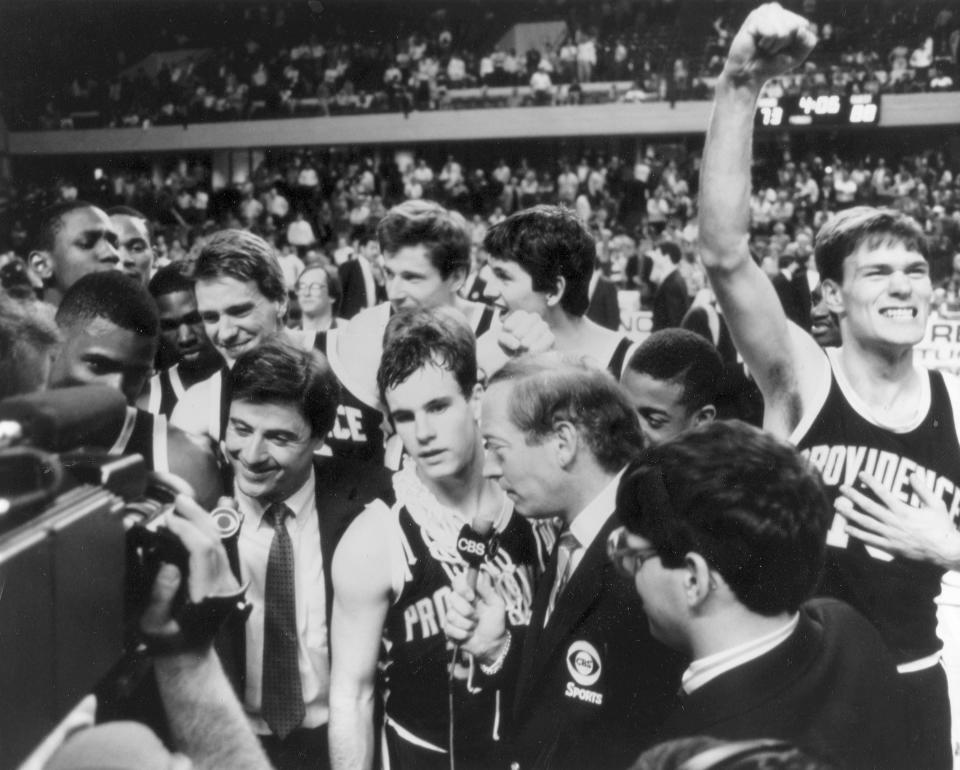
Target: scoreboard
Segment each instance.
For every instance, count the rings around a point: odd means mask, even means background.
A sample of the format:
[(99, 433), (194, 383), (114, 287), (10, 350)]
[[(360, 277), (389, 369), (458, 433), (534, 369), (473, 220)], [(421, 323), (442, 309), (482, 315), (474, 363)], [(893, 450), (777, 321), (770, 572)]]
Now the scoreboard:
[(878, 126), (880, 116), (880, 96), (875, 94), (853, 94), (847, 95), (831, 94), (818, 96), (761, 97), (758, 102), (755, 120), (756, 128), (785, 129), (796, 127), (820, 126), (835, 127)]

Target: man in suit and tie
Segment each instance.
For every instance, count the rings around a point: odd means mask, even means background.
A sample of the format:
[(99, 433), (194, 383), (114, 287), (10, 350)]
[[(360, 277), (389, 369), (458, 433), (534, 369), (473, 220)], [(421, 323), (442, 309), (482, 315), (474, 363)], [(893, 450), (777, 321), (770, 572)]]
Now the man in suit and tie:
[(236, 543), (241, 583), (246, 583), (253, 612), (242, 630), (237, 629), (225, 652), (236, 663), (235, 675), (248, 716), (275, 768), (322, 768), (328, 766), (327, 729), (330, 661), (328, 635), (332, 598), (330, 566), (335, 545), (354, 516), (373, 498), (391, 498), (390, 476), (385, 470), (316, 456), (333, 424), (338, 398), (338, 382), (321, 354), (297, 349), (276, 338), (239, 357), (231, 371), (231, 400), (224, 446), (235, 475), (237, 505), (244, 520)]
[(595, 266), (590, 282), (589, 291), (590, 304), (586, 314), (587, 318), (605, 328), (615, 331), (619, 331), (621, 323), (617, 284), (604, 276), (600, 268)]
[(358, 252), (355, 258), (346, 261), (338, 267), (342, 289), (342, 296), (339, 314), (344, 318), (350, 319), (362, 310), (373, 306), (388, 299), (382, 279), (378, 282), (376, 262), (380, 254), (379, 242), (375, 232), (367, 230), (358, 238)]
[(807, 282), (806, 271), (802, 269), (797, 259), (793, 256), (785, 255), (779, 258), (778, 265), (778, 272), (771, 279), (785, 313), (789, 319), (806, 331), (810, 331), (811, 323), (811, 293)]
[(652, 331), (658, 331), (662, 329), (680, 326), (683, 318), (690, 306), (691, 300), (686, 283), (678, 269), (682, 254), (679, 246), (671, 241), (663, 241), (649, 254), (653, 261), (651, 280), (658, 284), (653, 300), (652, 317)]
[(789, 741), (841, 768), (900, 768), (912, 766), (905, 706), (895, 662), (877, 630), (851, 606), (834, 599), (809, 599), (816, 586), (825, 557), (825, 542), (832, 511), (820, 480), (799, 452), (771, 435), (739, 421), (704, 425), (651, 449), (641, 465), (627, 471), (618, 493), (617, 510), (626, 525), (611, 537), (610, 557), (641, 597), (654, 636), (692, 658), (682, 678), (683, 696), (664, 726), (665, 738), (705, 735), (731, 740), (771, 738)]
[(533, 518), (559, 517), (563, 525), (549, 565), (535, 593), (530, 624), (525, 633), (504, 623), (504, 606), (482, 574), (474, 593), (462, 581), (448, 601), (446, 628), (448, 636), (474, 655), (482, 676), (474, 685), (513, 683), (512, 720), (506, 727), (508, 759), (518, 768), (606, 768), (627, 766), (637, 751), (653, 743), (679, 686), (679, 657), (652, 637), (641, 604), (615, 572), (606, 554), (607, 537), (621, 522), (615, 510), (616, 489), (625, 466), (640, 453), (643, 443), (636, 415), (622, 390), (604, 371), (549, 355), (513, 359), (493, 376), (482, 403), (481, 429), (487, 446), (486, 473), (500, 483), (521, 514)]

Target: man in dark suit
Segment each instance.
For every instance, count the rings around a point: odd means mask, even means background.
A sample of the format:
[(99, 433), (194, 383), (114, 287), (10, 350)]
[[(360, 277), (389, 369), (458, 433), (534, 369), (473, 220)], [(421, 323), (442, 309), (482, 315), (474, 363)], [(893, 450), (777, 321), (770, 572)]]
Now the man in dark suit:
[(820, 481), (797, 450), (740, 421), (708, 424), (649, 450), (642, 463), (624, 474), (616, 506), (626, 525), (611, 538), (610, 558), (640, 594), (654, 636), (693, 658), (682, 678), (682, 695), (663, 732), (667, 738), (706, 734), (729, 740), (772, 738), (786, 740), (841, 767), (901, 768), (911, 766), (905, 706), (895, 662), (876, 629), (850, 606), (831, 598), (806, 601), (814, 590), (822, 567), (831, 509)]
[(358, 253), (356, 257), (348, 260), (338, 267), (339, 275), (342, 288), (342, 296), (339, 312), (340, 317), (350, 319), (365, 308), (371, 307), (388, 299), (382, 280), (377, 281), (377, 269), (375, 265), (380, 253), (378, 240), (375, 232), (367, 231), (358, 238)]
[(327, 734), (329, 678), (328, 626), (332, 605), (331, 563), (335, 546), (351, 520), (374, 498), (392, 497), (389, 474), (384, 469), (315, 456), (334, 423), (339, 387), (322, 354), (299, 350), (279, 340), (270, 340), (240, 357), (231, 371), (231, 400), (224, 446), (235, 475), (236, 501), (244, 520), (236, 544), (241, 583), (249, 583), (247, 596), (254, 611), (228, 652), (240, 665), (236, 674), (246, 712), (276, 768), (328, 767)]
[(653, 743), (679, 686), (679, 657), (652, 637), (640, 602), (630, 586), (618, 578), (606, 554), (607, 535), (621, 523), (614, 509), (617, 486), (624, 467), (641, 452), (642, 439), (635, 412), (616, 383), (602, 370), (549, 355), (514, 359), (493, 376), (482, 403), (481, 426), (487, 448), (486, 475), (497, 478), (519, 512), (530, 518), (560, 517), (563, 526), (545, 573), (536, 589), (527, 633), (504, 624), (504, 605), (487, 581), (479, 581), (475, 593), (462, 584), (448, 600), (447, 635), (473, 654), (488, 686), (513, 684), (512, 720), (505, 726), (507, 758), (520, 768), (609, 768), (626, 766), (637, 751)]
[(805, 330), (810, 332), (811, 322), (811, 294), (807, 281), (806, 272), (793, 256), (780, 256), (778, 265), (780, 270), (771, 279), (787, 318)]
[(680, 247), (671, 241), (662, 241), (650, 255), (653, 261), (653, 271), (652, 278), (658, 285), (653, 301), (652, 331), (679, 326), (690, 305), (690, 297), (686, 283), (677, 267), (682, 257)]
[(604, 327), (614, 331), (619, 331), (621, 323), (617, 285), (602, 275), (600, 269), (595, 269), (591, 278), (589, 289), (590, 303), (586, 314), (587, 318)]

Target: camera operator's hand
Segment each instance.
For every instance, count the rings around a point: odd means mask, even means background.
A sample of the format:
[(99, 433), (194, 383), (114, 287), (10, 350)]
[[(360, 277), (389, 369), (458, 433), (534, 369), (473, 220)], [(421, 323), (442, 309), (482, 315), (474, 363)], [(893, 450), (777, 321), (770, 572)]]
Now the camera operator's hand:
[[(186, 590), (191, 601), (197, 604), (206, 598), (232, 596), (238, 593), (240, 587), (230, 568), (228, 558), (221, 542), (219, 533), (209, 514), (194, 501), (185, 495), (178, 495), (175, 502), (176, 515), (168, 515), (165, 523), (168, 529), (180, 539), (189, 554), (189, 576)], [(152, 636), (174, 636), (181, 630), (173, 615), (174, 601), (182, 581), (180, 570), (172, 564), (162, 564), (154, 584), (149, 603), (140, 621), (141, 631)]]

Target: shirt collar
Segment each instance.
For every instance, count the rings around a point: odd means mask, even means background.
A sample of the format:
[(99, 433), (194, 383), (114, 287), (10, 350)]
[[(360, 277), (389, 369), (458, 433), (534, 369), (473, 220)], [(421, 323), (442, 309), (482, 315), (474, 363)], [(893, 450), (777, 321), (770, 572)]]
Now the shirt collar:
[[(282, 502), (290, 508), (298, 524), (302, 523), (311, 511), (310, 504), (313, 500), (316, 481), (315, 480), (315, 470), (311, 467), (309, 477), (302, 486)], [(263, 526), (273, 526), (263, 522), (264, 514), (269, 504), (265, 505), (259, 501), (246, 495), (238, 489), (236, 495), (241, 510), (247, 516), (257, 521), (257, 529)]]
[(781, 644), (792, 634), (799, 621), (799, 613), (795, 613), (784, 625), (758, 638), (753, 639), (731, 648), (696, 660), (691, 663), (682, 676), (682, 690), (688, 694), (703, 686), (713, 679), (728, 671), (757, 658)]
[(617, 489), (625, 469), (621, 469), (616, 475), (586, 507), (576, 517), (570, 525), (569, 530), (576, 538), (582, 548), (587, 548), (594, 540), (615, 509)]

